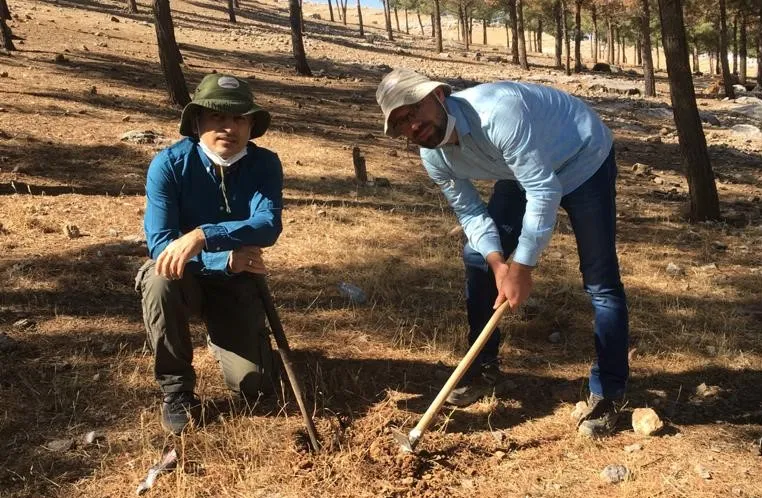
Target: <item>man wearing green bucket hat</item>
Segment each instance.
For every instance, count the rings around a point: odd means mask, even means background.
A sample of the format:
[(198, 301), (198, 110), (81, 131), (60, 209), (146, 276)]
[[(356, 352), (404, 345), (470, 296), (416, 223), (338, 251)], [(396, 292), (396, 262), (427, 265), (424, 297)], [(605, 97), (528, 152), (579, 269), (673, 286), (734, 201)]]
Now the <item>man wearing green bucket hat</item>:
[(260, 393), (272, 392), (277, 370), (265, 325), (265, 316), (252, 273), (265, 273), (261, 248), (274, 245), (281, 231), (282, 187), (282, 167), (277, 155), (249, 141), (266, 133), (271, 115), (255, 103), (248, 82), (230, 75), (212, 74), (203, 78), (182, 114), (180, 133), (186, 137), (160, 152), (151, 162), (147, 175), (144, 225), (150, 259), (141, 268), (136, 278), (136, 291), (141, 292), (144, 322), (154, 354), (154, 374), (164, 396), (161, 413), (162, 426), (177, 435), (201, 412), (201, 403), (194, 392), (196, 377), (192, 364), (193, 350), (189, 328), (189, 319), (192, 314), (203, 316), (207, 329), (209, 346), (220, 366), (227, 386), (247, 399), (257, 399)]

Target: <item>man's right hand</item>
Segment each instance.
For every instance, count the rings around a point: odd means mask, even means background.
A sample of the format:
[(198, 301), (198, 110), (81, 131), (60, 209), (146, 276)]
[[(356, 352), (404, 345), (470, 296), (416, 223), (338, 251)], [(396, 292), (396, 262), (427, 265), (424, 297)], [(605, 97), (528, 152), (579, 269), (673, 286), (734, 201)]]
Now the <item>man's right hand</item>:
[(266, 268), (262, 256), (262, 248), (255, 246), (244, 246), (231, 252), (228, 261), (228, 266), (231, 272), (237, 274), (245, 271), (257, 274), (266, 274)]

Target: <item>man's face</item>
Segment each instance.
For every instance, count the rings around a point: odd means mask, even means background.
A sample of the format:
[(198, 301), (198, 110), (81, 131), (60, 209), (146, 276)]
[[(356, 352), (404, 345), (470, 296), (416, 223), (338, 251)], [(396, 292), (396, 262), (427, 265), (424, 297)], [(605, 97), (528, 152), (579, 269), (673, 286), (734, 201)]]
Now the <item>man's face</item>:
[(199, 116), (198, 127), (199, 139), (211, 150), (226, 160), (246, 148), (250, 136), (253, 119), (251, 115), (243, 116), (207, 110), (203, 110)]
[(414, 143), (424, 148), (435, 148), (445, 137), (447, 122), (447, 115), (439, 99), (444, 97), (440, 88), (415, 104), (399, 107), (390, 113), (389, 122), (391, 126)]

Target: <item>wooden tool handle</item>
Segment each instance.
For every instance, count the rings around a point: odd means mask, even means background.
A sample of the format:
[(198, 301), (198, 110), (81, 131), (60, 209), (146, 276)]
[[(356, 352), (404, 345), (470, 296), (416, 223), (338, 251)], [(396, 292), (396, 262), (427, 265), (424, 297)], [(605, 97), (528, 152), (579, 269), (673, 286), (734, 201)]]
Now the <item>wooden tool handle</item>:
[(451, 392), (460, 381), (467, 370), (482, 350), (505, 311), (510, 307), (507, 300), (496, 310), (484, 328), (466, 354), (462, 359), (434, 400), (410, 434), (411, 441), (419, 438), (422, 433), (426, 431), (434, 417), (439, 411), (447, 398)]
[(265, 275), (255, 274), (254, 278), (259, 290), (261, 298), (269, 324), (275, 338), (278, 350), (289, 381), (305, 424), (307, 432), (312, 448), (316, 452), (320, 451), (320, 447), (315, 426), (306, 406), (300, 381), (295, 372), (290, 357), (290, 348), (269, 289)]

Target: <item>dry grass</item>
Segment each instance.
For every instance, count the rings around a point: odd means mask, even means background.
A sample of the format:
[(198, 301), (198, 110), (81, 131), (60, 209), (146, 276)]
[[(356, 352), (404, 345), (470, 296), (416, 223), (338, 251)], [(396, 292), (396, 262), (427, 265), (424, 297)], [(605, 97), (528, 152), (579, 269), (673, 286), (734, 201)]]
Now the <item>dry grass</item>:
[[(404, 143), (384, 138), (372, 93), (381, 74), (373, 65), (413, 65), (441, 77), (489, 80), (507, 76), (529, 79), (539, 75), (572, 92), (581, 83), (540, 66), (528, 74), (512, 67), (473, 61), (453, 44), (450, 59), (435, 59), (426, 40), (401, 37), (407, 55), (386, 42), (359, 43), (350, 30), (309, 19), (307, 42), (313, 68), (326, 74), (302, 79), (290, 72), (284, 6), (246, 2), (232, 33), (218, 4), (173, 1), (190, 87), (213, 68), (252, 77), (258, 98), (274, 112), (274, 127), (259, 143), (280, 153), (286, 176), (284, 231), (277, 246), (266, 252), (272, 286), (326, 451), (316, 455), (305, 452), (301, 418), (294, 404), (263, 400), (247, 412), (225, 390), (213, 359), (203, 346), (203, 330), (196, 325), (198, 390), (207, 403), (208, 423), (175, 442), (182, 451), (182, 470), (161, 478), (153, 495), (178, 497), (427, 496), (761, 496), (759, 459), (749, 450), (760, 435), (762, 359), (758, 337), (762, 232), (758, 143), (737, 142), (725, 129), (713, 129), (712, 153), (719, 184), (723, 211), (740, 213), (730, 223), (687, 225), (681, 215), (687, 190), (674, 138), (647, 144), (644, 139), (670, 123), (641, 120), (642, 133), (620, 125), (633, 114), (610, 106), (624, 100), (590, 98), (618, 135), (620, 256), (630, 303), (633, 357), (629, 408), (652, 405), (670, 424), (661, 437), (635, 436), (625, 420), (618, 435), (597, 443), (576, 438), (568, 412), (585, 393), (585, 379), (593, 354), (589, 306), (579, 280), (575, 245), (564, 214), (538, 271), (532, 313), (506, 318), (502, 364), (510, 382), (494, 396), (468, 409), (442, 412), (421, 444), (419, 457), (401, 455), (388, 436), (393, 427), (412, 427), (437, 392), (432, 370), (439, 359), (454, 366), (466, 347), (460, 237), (447, 235), (455, 219)], [(131, 19), (121, 14), (121, 2), (18, 2), (10, 7), (21, 16), (11, 27), (26, 39), (21, 53), (0, 60), (9, 77), (0, 79), (0, 181), (0, 329), (17, 342), (17, 349), (0, 352), (0, 496), (129, 496), (168, 440), (158, 425), (158, 399), (132, 279), (145, 254), (141, 231), (143, 174), (157, 146), (120, 143), (117, 137), (126, 130), (150, 128), (174, 140), (179, 113), (164, 102), (151, 27), (143, 25), (148, 6)], [(352, 181), (351, 146), (362, 146), (371, 175), (389, 178), (392, 188), (359, 187)], [(597, 474), (610, 463), (627, 464), (632, 476), (619, 486), (603, 485)], [(364, 306), (350, 306), (335, 287), (343, 280), (361, 286), (371, 298)], [(635, 161), (657, 168), (663, 186), (629, 172)], [(63, 454), (47, 450), (46, 442), (73, 437), (78, 444)], [(722, 388), (718, 397), (702, 401), (693, 392), (702, 382)], [(94, 429), (106, 435), (97, 445), (82, 445), (81, 436)], [(733, 122), (722, 103), (705, 99), (705, 107)], [(693, 469), (698, 462), (712, 472), (712, 480), (701, 479)], [(665, 273), (670, 261), (685, 269), (682, 276)], [(23, 317), (37, 323), (26, 330), (11, 325)], [(380, 14), (368, 15), (370, 30), (378, 33)], [(76, 224), (81, 236), (69, 239), (62, 229)], [(622, 449), (635, 441), (644, 449), (628, 455)], [(559, 345), (546, 340), (553, 330), (563, 333)], [(664, 92), (658, 100), (634, 102), (640, 107), (667, 101)], [(307, 15), (318, 10), (327, 19), (326, 6), (307, 6)], [(53, 64), (55, 53), (65, 53), (69, 63)], [(755, 181), (730, 181), (738, 171)]]

